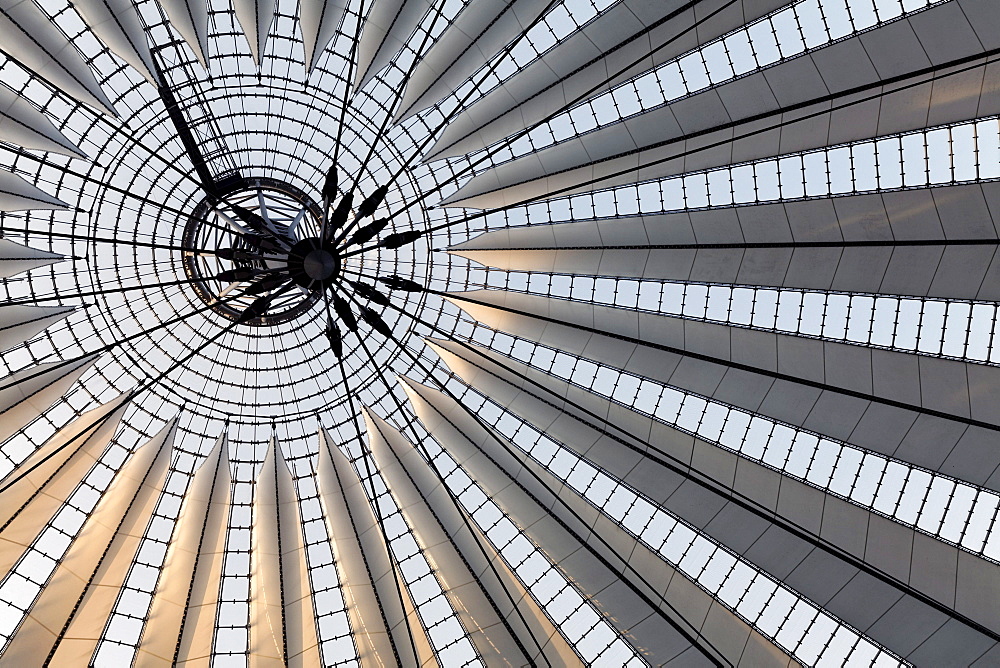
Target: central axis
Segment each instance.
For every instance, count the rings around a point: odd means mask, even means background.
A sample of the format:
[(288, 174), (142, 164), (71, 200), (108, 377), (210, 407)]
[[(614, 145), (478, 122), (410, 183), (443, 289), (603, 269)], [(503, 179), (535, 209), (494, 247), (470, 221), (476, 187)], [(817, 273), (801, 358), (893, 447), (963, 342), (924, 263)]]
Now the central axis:
[[(423, 238), (424, 231), (408, 230), (382, 235), (390, 226), (391, 215), (375, 219), (374, 215), (382, 206), (389, 189), (379, 185), (355, 207), (353, 188), (340, 195), (335, 167), (331, 167), (322, 190), (322, 204), (315, 203), (300, 189), (271, 179), (234, 179), (228, 188), (212, 191), (196, 208), (185, 227), (184, 242), (191, 250), (184, 253), (184, 267), (194, 290), (213, 310), (231, 320), (251, 326), (269, 326), (291, 321), (311, 311), (314, 306), (321, 303), (327, 338), (339, 358), (342, 352), (342, 326), (354, 333), (360, 320), (388, 337), (392, 333), (374, 306), (389, 307), (389, 298), (357, 269), (345, 270), (345, 261), (352, 256), (378, 249), (393, 251)], [(423, 289), (412, 281), (393, 275), (373, 278), (391, 290), (417, 291)]]
[(289, 251), (287, 257), (287, 267), (293, 281), (298, 285), (310, 291), (321, 291), (330, 287), (339, 274), (340, 270), (340, 260), (334, 245), (330, 241), (325, 242), (318, 237), (310, 237), (295, 244)]

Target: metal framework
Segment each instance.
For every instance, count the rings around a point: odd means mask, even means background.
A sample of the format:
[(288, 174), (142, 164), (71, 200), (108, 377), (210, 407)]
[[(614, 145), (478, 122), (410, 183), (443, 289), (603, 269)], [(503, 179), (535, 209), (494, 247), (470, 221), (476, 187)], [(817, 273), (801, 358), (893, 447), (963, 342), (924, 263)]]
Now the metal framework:
[(0, 0), (0, 666), (700, 666), (992, 666), (1000, 664), (1000, 326), (1000, 3), (990, 0), (107, 0)]

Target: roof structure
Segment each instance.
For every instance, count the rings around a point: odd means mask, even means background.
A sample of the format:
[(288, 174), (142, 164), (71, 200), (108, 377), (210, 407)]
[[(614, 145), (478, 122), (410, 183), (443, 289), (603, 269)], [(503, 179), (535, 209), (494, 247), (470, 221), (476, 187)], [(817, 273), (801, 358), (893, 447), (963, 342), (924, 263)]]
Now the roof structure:
[(985, 0), (0, 0), (0, 666), (679, 666), (1000, 666), (1000, 343), (1000, 2)]

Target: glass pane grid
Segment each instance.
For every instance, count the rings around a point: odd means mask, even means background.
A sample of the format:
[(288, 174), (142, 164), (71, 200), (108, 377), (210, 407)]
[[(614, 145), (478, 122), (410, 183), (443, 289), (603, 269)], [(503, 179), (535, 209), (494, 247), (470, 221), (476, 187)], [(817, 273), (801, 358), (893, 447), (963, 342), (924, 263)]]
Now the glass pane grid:
[(806, 430), (632, 373), (480, 326), (473, 335), (472, 340), (588, 391), (607, 398), (669, 426), (799, 480), (994, 562), (1000, 558), (1000, 533), (994, 531), (1000, 499), (994, 492)]

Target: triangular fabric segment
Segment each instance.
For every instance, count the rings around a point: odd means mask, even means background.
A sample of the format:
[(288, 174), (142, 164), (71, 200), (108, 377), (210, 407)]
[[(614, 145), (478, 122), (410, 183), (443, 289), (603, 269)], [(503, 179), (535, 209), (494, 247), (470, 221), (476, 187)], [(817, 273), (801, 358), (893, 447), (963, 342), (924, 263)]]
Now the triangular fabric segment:
[(344, 17), (347, 4), (344, 0), (300, 0), (299, 6), (300, 16), (300, 28), (302, 33), (304, 52), (304, 58), (307, 74), (313, 71), (326, 48), (335, 35)]
[(139, 72), (153, 85), (157, 85), (152, 58), (146, 39), (145, 31), (140, 21), (134, 4), (129, 0), (74, 0), (74, 5), (94, 32), (111, 50)]
[(0, 50), (15, 57), (17, 62), (68, 95), (99, 110), (115, 115), (112, 105), (98, 83), (93, 72), (73, 45), (36, 3), (29, 0), (1, 0), (0, 5)]
[(157, 0), (168, 16), (170, 23), (177, 32), (188, 44), (203, 67), (208, 68), (207, 57), (208, 5), (207, 0)]
[(46, 193), (16, 174), (5, 170), (0, 170), (0, 211), (5, 212), (40, 209), (60, 209), (69, 207), (66, 203)]
[(57, 130), (45, 114), (37, 109), (21, 96), (4, 86), (0, 86), (0, 139), (28, 149), (56, 152), (73, 157), (86, 157), (84, 153)]
[(53, 324), (63, 319), (75, 310), (73, 306), (53, 307), (16, 304), (0, 309), (0, 352), (29, 340)]
[(271, 25), (274, 19), (276, 0), (233, 0), (233, 5), (236, 16), (245, 34), (255, 63), (259, 66)]

